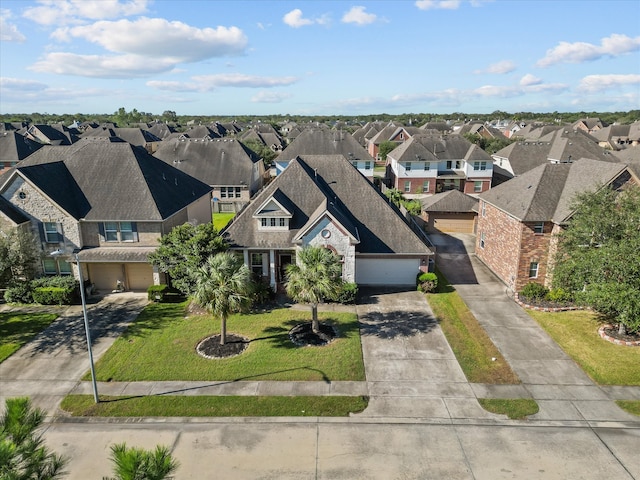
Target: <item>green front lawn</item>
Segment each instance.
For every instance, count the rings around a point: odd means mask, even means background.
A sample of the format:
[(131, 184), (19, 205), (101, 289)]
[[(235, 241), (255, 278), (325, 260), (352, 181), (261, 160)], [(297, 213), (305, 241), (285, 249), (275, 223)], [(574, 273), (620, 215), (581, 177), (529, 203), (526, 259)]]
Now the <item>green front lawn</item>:
[(273, 396), (155, 396), (133, 397), (115, 397), (101, 396), (100, 404), (95, 404), (92, 395), (69, 395), (62, 401), (61, 408), (75, 416), (139, 417), (146, 416), (202, 417), (253, 416), (347, 416), (351, 413), (361, 412), (367, 407), (368, 399), (363, 397), (333, 396), (310, 397), (298, 396), (291, 397)]
[(150, 304), (96, 364), (97, 381), (210, 381), (256, 380), (331, 381), (352, 380), (361, 381), (365, 379), (357, 316), (350, 313), (319, 313), (321, 321), (333, 324), (339, 332), (339, 337), (325, 347), (297, 347), (289, 340), (288, 331), (298, 323), (310, 321), (311, 310), (276, 309), (263, 313), (232, 315), (227, 322), (227, 331), (248, 338), (251, 342), (243, 353), (235, 357), (214, 360), (203, 358), (196, 353), (196, 346), (203, 338), (220, 333), (220, 322), (209, 315), (187, 315), (185, 302), (176, 304)]
[(427, 300), (439, 322), (442, 330), (469, 382), (474, 383), (499, 384), (516, 384), (521, 382), (490, 339), (482, 327), (463, 301), (454, 288), (449, 285), (444, 276), (438, 272), (438, 293), (427, 294)]
[(214, 227), (217, 231), (221, 231), (234, 217), (236, 213), (213, 213), (212, 218)]
[(536, 320), (559, 345), (596, 383), (604, 385), (640, 385), (640, 347), (633, 347), (616, 345), (601, 338), (598, 334), (599, 323), (596, 315), (588, 311), (544, 312), (529, 310), (528, 314)]
[(40, 313), (18, 313), (4, 312), (0, 314), (0, 363), (9, 357), (39, 333), (47, 327), (57, 318), (58, 314)]

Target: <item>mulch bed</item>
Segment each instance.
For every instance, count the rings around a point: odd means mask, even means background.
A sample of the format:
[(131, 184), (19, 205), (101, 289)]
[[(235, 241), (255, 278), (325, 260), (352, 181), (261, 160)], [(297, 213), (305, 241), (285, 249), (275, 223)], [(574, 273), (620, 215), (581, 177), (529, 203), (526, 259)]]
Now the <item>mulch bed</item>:
[(211, 336), (206, 338), (199, 343), (196, 348), (197, 353), (202, 356), (209, 359), (219, 359), (232, 357), (240, 354), (249, 346), (249, 341), (247, 338), (233, 334), (228, 334), (227, 333), (224, 346), (220, 344), (220, 335)]
[(602, 328), (602, 332), (607, 336), (602, 338), (609, 337), (625, 344), (629, 344), (640, 345), (640, 334), (628, 334), (622, 335), (618, 332), (618, 328), (615, 326), (607, 325)]
[(336, 330), (331, 324), (320, 323), (320, 333), (317, 334), (312, 331), (312, 326), (311, 322), (298, 324), (289, 331), (289, 337), (293, 343), (299, 346), (323, 346), (328, 344), (339, 335)]

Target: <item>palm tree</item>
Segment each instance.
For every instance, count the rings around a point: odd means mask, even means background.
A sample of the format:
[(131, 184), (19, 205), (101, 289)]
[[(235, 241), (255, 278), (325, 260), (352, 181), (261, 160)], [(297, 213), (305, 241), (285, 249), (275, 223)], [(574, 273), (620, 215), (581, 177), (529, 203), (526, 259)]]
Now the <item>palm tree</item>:
[(250, 271), (241, 258), (229, 252), (223, 252), (207, 258), (204, 264), (195, 272), (196, 286), (194, 297), (197, 302), (215, 316), (221, 320), (220, 344), (224, 345), (226, 341), (226, 320), (230, 314), (241, 311), (250, 304), (253, 285)]
[(110, 458), (113, 464), (115, 478), (104, 480), (164, 480), (172, 477), (168, 477), (178, 468), (179, 464), (175, 459), (173, 459), (168, 447), (158, 445), (153, 451), (148, 451), (141, 448), (127, 447), (126, 443), (116, 444), (111, 446), (111, 454)]
[(316, 334), (320, 333), (317, 310), (318, 304), (327, 298), (333, 297), (340, 291), (342, 267), (338, 256), (328, 248), (308, 246), (296, 254), (296, 264), (288, 265), (286, 271), (287, 275), (286, 290), (288, 295), (298, 302), (311, 304), (312, 314), (312, 331)]
[(41, 435), (36, 432), (43, 422), (45, 415), (44, 410), (33, 408), (29, 397), (7, 399), (5, 403), (5, 411), (0, 421), (0, 478), (18, 480), (52, 480), (60, 478), (65, 474), (63, 470), (67, 462), (67, 459), (48, 450)]

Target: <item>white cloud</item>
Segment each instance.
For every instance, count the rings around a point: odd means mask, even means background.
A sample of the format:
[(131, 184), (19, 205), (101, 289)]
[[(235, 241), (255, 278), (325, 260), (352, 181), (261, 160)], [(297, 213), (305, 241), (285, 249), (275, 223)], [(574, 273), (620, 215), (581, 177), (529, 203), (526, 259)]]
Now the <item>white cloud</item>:
[(175, 65), (175, 59), (155, 59), (151, 61), (147, 57), (139, 55), (102, 56), (98, 55), (79, 55), (71, 53), (53, 52), (48, 54), (43, 58), (28, 68), (37, 72), (97, 78), (128, 78), (143, 77), (171, 70)]
[(357, 25), (361, 26), (373, 23), (377, 20), (377, 16), (374, 14), (365, 12), (366, 7), (362, 6), (354, 6), (347, 12), (346, 12), (342, 18), (342, 23), (353, 23)]
[(283, 16), (283, 22), (289, 26), (293, 28), (299, 28), (305, 26), (316, 24), (323, 25), (330, 23), (329, 16), (325, 15), (318, 17), (312, 19), (303, 17), (303, 12), (299, 9), (294, 9)]
[(539, 60), (536, 65), (540, 67), (546, 67), (560, 63), (579, 63), (596, 60), (607, 56), (614, 57), (640, 50), (640, 36), (633, 38), (619, 34), (613, 34), (609, 37), (603, 38), (600, 45), (596, 45), (584, 42), (577, 42), (573, 43), (565, 42), (561, 42), (555, 47), (547, 51), (545, 57)]
[(480, 74), (486, 74), (484, 73), (493, 74), (504, 74), (512, 72), (516, 68), (516, 64), (513, 62), (508, 60), (504, 60), (490, 65), (485, 69), (477, 70), (473, 73)]
[(251, 102), (258, 103), (280, 103), (285, 100), (291, 97), (291, 94), (280, 92), (260, 91), (259, 93), (251, 98)]
[(38, 0), (39, 6), (26, 8), (23, 16), (39, 24), (46, 25), (59, 25), (76, 24), (86, 20), (100, 20), (125, 16), (138, 15), (146, 12), (150, 0), (130, 0), (126, 1), (114, 0)]
[(458, 9), (461, 3), (461, 0), (417, 0), (414, 5), (421, 10), (442, 9), (447, 9), (451, 10)]
[(299, 28), (307, 25), (311, 25), (315, 22), (310, 19), (306, 19), (302, 17), (302, 11), (299, 9), (295, 9), (285, 14), (283, 18), (283, 22), (293, 28)]
[(519, 82), (521, 86), (526, 86), (537, 85), (542, 83), (542, 80), (538, 78), (531, 74), (526, 74), (521, 78)]
[(197, 28), (178, 21), (171, 22), (161, 18), (148, 18), (144, 17), (133, 21), (124, 19), (117, 21), (101, 21), (85, 26), (79, 26), (61, 30), (60, 36), (80, 38), (99, 45), (112, 52), (145, 55), (156, 58), (173, 58), (181, 62), (191, 62), (213, 57), (243, 53), (248, 41), (242, 30), (236, 27)]
[(577, 90), (581, 91), (590, 92), (595, 92), (631, 85), (640, 85), (640, 75), (636, 74), (612, 74), (610, 75), (588, 75), (581, 80)]
[(0, 88), (3, 92), (7, 91), (22, 92), (27, 92), (40, 91), (46, 89), (47, 85), (40, 82), (35, 81), (31, 80), (14, 78), (10, 77), (0, 77)]
[(11, 11), (7, 9), (0, 9), (0, 41), (15, 42), (23, 43), (27, 38), (19, 31), (16, 25), (11, 23), (8, 21), (12, 16)]
[(214, 90), (220, 87), (253, 88), (270, 88), (290, 85), (297, 82), (299, 78), (290, 76), (280, 77), (264, 77), (235, 73), (230, 74), (221, 74), (193, 76), (189, 82), (167, 81), (150, 81), (145, 84), (156, 89), (178, 92), (205, 92)]

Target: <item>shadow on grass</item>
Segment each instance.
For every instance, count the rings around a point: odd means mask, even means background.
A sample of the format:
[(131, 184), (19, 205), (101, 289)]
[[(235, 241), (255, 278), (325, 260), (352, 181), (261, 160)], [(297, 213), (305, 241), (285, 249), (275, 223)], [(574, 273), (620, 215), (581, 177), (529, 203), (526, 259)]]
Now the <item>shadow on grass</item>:
[[(296, 326), (302, 324), (309, 323), (311, 319), (305, 318), (292, 319), (282, 323), (279, 326), (267, 327), (263, 330), (264, 335), (250, 340), (250, 342), (265, 341), (275, 348), (291, 349), (308, 348), (303, 346), (299, 346), (292, 342), (289, 336), (290, 330)], [(330, 318), (319, 318), (320, 323), (332, 326), (337, 333), (336, 339), (343, 338), (350, 338), (354, 335), (357, 335), (359, 330), (357, 322), (352, 322), (342, 323)], [(315, 346), (320, 348), (323, 346)]]

